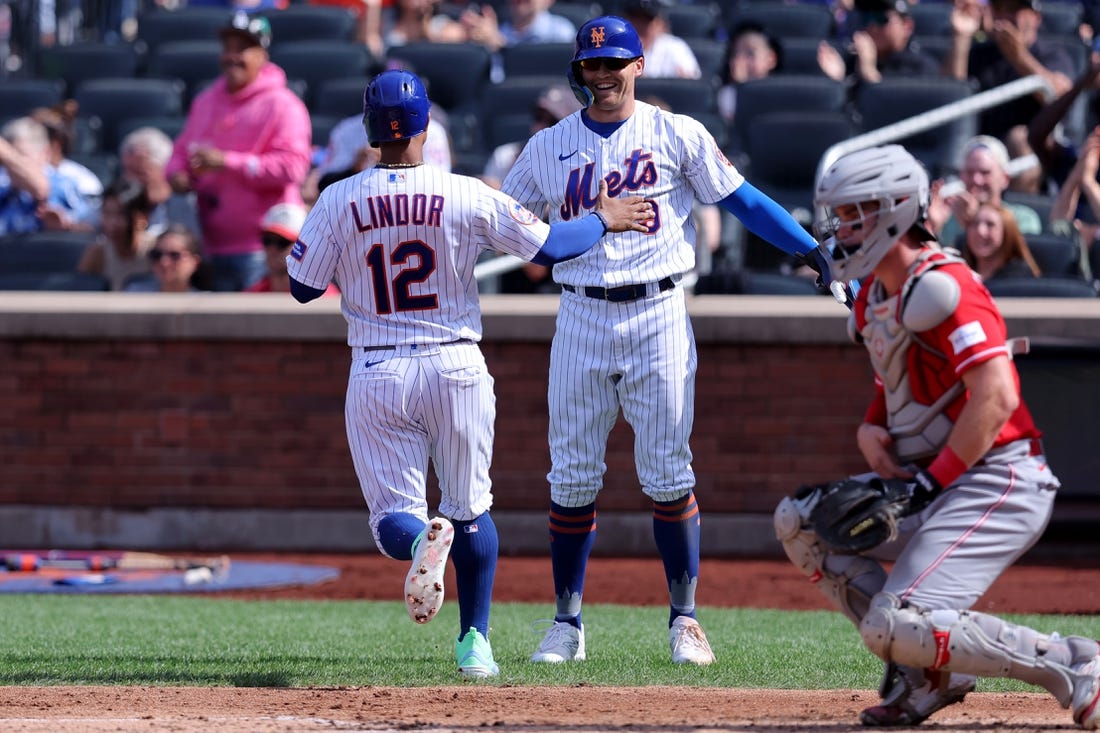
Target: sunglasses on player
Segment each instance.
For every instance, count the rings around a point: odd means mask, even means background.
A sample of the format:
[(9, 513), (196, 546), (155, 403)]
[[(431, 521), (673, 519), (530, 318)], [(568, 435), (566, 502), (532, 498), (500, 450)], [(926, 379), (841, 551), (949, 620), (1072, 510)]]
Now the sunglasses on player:
[(592, 72), (600, 70), (601, 67), (605, 67), (611, 71), (620, 71), (635, 61), (634, 59), (608, 58), (588, 58), (580, 61), (579, 63), (582, 69)]

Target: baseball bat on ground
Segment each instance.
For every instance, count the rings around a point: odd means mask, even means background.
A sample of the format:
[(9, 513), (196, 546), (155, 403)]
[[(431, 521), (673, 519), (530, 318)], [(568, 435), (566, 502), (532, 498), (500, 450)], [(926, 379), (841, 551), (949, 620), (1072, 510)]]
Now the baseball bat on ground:
[(198, 568), (208, 568), (216, 574), (223, 574), (228, 571), (230, 563), (228, 556), (201, 558), (178, 558), (154, 553), (138, 552), (124, 552), (116, 556), (89, 555), (85, 557), (66, 557), (44, 556), (28, 553), (15, 553), (6, 555), (3, 561), (7, 570), (28, 572), (50, 568), (72, 570), (88, 570), (92, 571), (113, 570), (188, 570)]

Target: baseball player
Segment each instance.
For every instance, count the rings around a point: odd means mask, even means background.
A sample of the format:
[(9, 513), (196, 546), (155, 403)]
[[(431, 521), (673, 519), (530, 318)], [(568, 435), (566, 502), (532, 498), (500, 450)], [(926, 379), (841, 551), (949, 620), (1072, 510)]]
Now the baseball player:
[[(1047, 524), (1059, 483), (1043, 456), (1039, 432), (1022, 397), (1003, 318), (985, 287), (961, 259), (940, 249), (924, 227), (930, 185), (924, 168), (900, 145), (886, 145), (848, 154), (826, 170), (815, 190), (815, 231), (822, 240), (835, 235), (833, 274), (839, 279), (865, 279), (849, 319), (849, 333), (867, 348), (876, 377), (874, 397), (855, 439), (872, 473), (855, 478), (904, 488), (907, 506), (895, 537), (862, 554), (838, 552), (825, 545), (813, 511), (830, 500), (825, 487), (809, 487), (782, 501), (775, 512), (775, 529), (789, 557), (858, 628), (865, 646), (886, 662), (880, 703), (861, 712), (862, 723), (877, 726), (913, 726), (974, 690), (976, 676), (1009, 677), (1048, 689), (1082, 727), (1095, 730), (1100, 720), (1100, 647), (1092, 639), (1043, 633), (968, 609), (1039, 538)], [(878, 560), (895, 562), (888, 575)]]
[[(603, 185), (593, 215), (550, 227), (509, 197), (473, 178), (454, 175), (422, 163), (430, 103), (418, 77), (395, 69), (374, 77), (364, 92), (364, 122), (371, 145), (380, 148), (380, 164), (327, 187), (308, 216), (287, 261), (292, 293), (302, 303), (321, 296), (332, 279), (339, 283), (352, 357), (345, 411), (347, 434), (355, 467), (368, 508), (374, 538), (383, 555), (413, 562), (404, 590), (408, 612), (416, 622), (425, 623), (435, 615), (443, 599), (443, 578), (448, 555), (454, 562), (461, 627), (454, 646), (460, 672), (471, 678), (499, 674), (487, 636), (498, 545), (497, 533), (489, 511), (492, 502), (489, 474), (495, 415), (494, 386), (478, 344), (482, 334), (474, 265), (485, 247), (548, 265), (581, 254), (608, 231), (644, 230), (653, 208), (638, 195), (611, 199)], [(429, 459), (433, 463), (441, 491), (440, 516), (428, 519), (425, 480)]]
[(637, 474), (645, 494), (652, 499), (654, 538), (664, 564), (670, 598), (669, 637), (673, 662), (706, 665), (715, 659), (694, 612), (699, 563), (699, 508), (696, 501), (689, 440), (694, 414), (695, 345), (680, 279), (694, 268), (695, 230), (691, 215), (694, 199), (719, 204), (739, 217), (750, 230), (791, 254), (804, 255), (827, 279), (829, 266), (813, 240), (784, 209), (744, 180), (700, 122), (635, 100), (635, 82), (646, 66), (636, 29), (619, 16), (601, 16), (582, 24), (578, 34), (568, 79), (584, 108), (532, 137), (507, 175), (501, 189), (535, 212), (549, 204), (551, 221), (569, 222), (586, 216), (597, 201), (597, 186), (641, 195), (651, 202), (655, 213), (645, 232), (630, 231), (607, 237), (580, 257), (556, 265), (552, 274), (563, 290), (551, 352), (549, 396), (551, 453), (549, 530), (556, 603), (555, 619), (532, 658), (536, 663), (585, 659), (586, 652), (581, 610), (586, 567), (596, 532), (596, 499), (602, 485), (607, 438), (620, 410), (634, 430)]

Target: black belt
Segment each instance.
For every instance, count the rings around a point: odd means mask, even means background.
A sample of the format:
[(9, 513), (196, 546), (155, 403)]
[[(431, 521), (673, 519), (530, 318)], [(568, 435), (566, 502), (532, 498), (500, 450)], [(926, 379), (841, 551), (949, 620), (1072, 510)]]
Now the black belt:
[[(406, 346), (424, 347), (425, 348), (431, 346), (456, 344), (463, 343), (476, 343), (473, 339), (461, 338), (452, 341), (435, 343), (410, 344)], [(391, 345), (380, 345), (378, 346), (371, 346), (361, 347), (364, 352), (393, 351), (398, 347)]]
[(596, 286), (581, 287), (565, 284), (561, 285), (562, 289), (572, 293), (578, 293), (591, 298), (613, 302), (626, 302), (645, 297), (650, 294), (651, 288), (656, 288), (652, 293), (664, 292), (676, 286), (676, 280), (671, 277), (666, 277), (655, 283), (647, 283), (626, 285), (612, 288), (594, 287)]

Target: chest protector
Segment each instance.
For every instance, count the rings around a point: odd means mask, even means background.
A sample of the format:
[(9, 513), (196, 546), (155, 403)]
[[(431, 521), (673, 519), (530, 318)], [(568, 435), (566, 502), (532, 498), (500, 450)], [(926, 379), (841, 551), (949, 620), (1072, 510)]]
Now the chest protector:
[(862, 341), (868, 350), (874, 371), (884, 387), (887, 413), (887, 428), (894, 440), (899, 461), (904, 463), (936, 455), (946, 443), (954, 422), (943, 411), (966, 390), (960, 377), (932, 404), (919, 404), (913, 397), (908, 374), (910, 348), (917, 346), (946, 360), (946, 355), (927, 344), (918, 336), (943, 322), (958, 306), (962, 290), (954, 278), (937, 270), (947, 264), (966, 264), (962, 259), (936, 249), (925, 249), (912, 266), (908, 277), (897, 296), (887, 296), (883, 287), (876, 280), (869, 290), (861, 326), (854, 311), (849, 318), (849, 332), (857, 342)]

